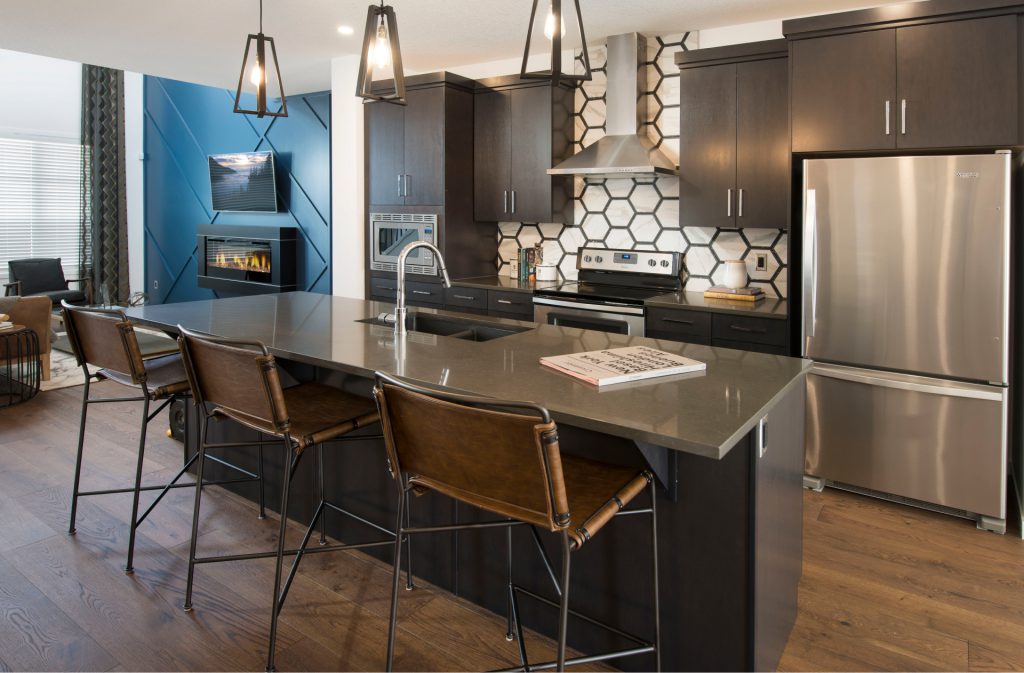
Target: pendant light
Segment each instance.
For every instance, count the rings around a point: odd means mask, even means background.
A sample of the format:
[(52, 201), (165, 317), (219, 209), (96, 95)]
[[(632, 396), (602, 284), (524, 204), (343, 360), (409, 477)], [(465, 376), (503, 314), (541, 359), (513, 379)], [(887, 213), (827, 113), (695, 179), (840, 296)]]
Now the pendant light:
[(539, 72), (527, 72), (527, 65), (530, 54), (531, 43), (536, 24), (539, 0), (533, 0), (520, 76), (527, 79), (549, 79), (556, 86), (563, 81), (576, 82), (591, 81), (592, 74), (580, 7), (579, 0), (573, 0), (576, 16), (576, 23), (581, 44), (581, 56), (584, 72), (580, 74), (562, 72), (562, 41), (566, 32), (566, 25), (562, 7), (562, 0), (550, 0), (543, 26), (544, 37), (550, 41), (551, 55), (550, 70)]
[[(280, 74), (277, 56), (273, 38), (263, 34), (263, 0), (259, 0), (260, 4), (260, 29), (258, 34), (248, 34), (234, 105), (234, 113), (257, 115), (257, 117), (288, 117), (287, 105)], [(281, 111), (272, 111), (267, 108), (268, 67), (267, 62), (267, 45), (275, 74), (281, 107)], [(247, 82), (255, 87), (256, 109), (244, 109), (241, 105), (241, 97)], [(250, 62), (250, 53), (254, 55)]]
[[(380, 5), (369, 5), (356, 89), (356, 96), (369, 100), (405, 104), (405, 84), (401, 57), (397, 22), (393, 8), (385, 5), (382, 0)], [(383, 75), (390, 65), (395, 88), (387, 93), (374, 90), (374, 74)]]

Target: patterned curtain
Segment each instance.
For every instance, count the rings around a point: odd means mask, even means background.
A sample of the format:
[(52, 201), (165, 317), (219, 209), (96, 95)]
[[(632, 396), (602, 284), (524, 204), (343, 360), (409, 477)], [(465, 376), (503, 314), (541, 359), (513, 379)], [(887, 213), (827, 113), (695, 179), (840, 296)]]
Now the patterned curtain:
[(82, 207), (81, 234), (81, 277), (91, 279), (91, 301), (102, 303), (128, 303), (129, 287), (125, 161), (124, 84), (123, 71), (83, 64), (82, 78), (81, 137), (83, 146), (81, 191)]

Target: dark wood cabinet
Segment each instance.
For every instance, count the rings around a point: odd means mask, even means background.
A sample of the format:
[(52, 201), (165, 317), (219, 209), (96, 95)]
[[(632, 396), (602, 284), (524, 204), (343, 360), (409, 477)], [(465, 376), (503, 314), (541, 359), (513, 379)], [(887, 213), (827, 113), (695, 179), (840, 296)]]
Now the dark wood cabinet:
[(376, 205), (405, 205), (403, 184), (405, 169), (405, 108), (399, 105), (383, 103), (364, 105), (366, 134), (367, 174), (367, 182), (369, 202)]
[(680, 143), (685, 149), (680, 158), (680, 215), (680, 226), (739, 228), (743, 227), (784, 228), (788, 226), (789, 168), (788, 74), (785, 40), (679, 53), (676, 60), (680, 68)]
[(566, 176), (549, 176), (546, 171), (570, 154), (572, 135), (572, 89), (564, 86), (553, 87), (549, 84), (510, 76), (481, 81), (475, 97), (474, 128), (474, 212), (477, 221), (567, 222), (572, 218), (571, 178)]
[(405, 205), (442, 205), (445, 201), (445, 135), (448, 130), (446, 126), (446, 90), (442, 86), (408, 91), (405, 109), (404, 176)]
[(646, 337), (663, 339), (757, 352), (781, 355), (788, 354), (787, 342), (788, 320), (784, 318), (770, 318), (754, 315), (710, 312), (706, 310), (664, 307), (648, 307), (645, 328)]
[(1019, 20), (1015, 14), (974, 18), (949, 14), (928, 15), (926, 10), (901, 6), (886, 14), (873, 9), (848, 14), (851, 26), (837, 27), (844, 14), (823, 23), (823, 17), (786, 22), (784, 29), (791, 41), (792, 145), (794, 152), (845, 152), (1014, 146), (1021, 143), (1020, 103)]

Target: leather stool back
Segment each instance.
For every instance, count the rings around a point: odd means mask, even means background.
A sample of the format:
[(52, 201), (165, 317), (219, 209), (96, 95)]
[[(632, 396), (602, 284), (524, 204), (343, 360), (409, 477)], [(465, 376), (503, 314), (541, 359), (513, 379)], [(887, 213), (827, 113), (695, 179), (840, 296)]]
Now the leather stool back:
[(87, 363), (102, 369), (108, 369), (131, 378), (132, 383), (137, 385), (145, 382), (146, 372), (142, 354), (132, 325), (120, 310), (75, 308), (65, 305), (62, 310), (68, 338), (80, 367)]
[(278, 432), (288, 431), (289, 420), (275, 359), (261, 342), (210, 337), (182, 329), (179, 344), (192, 393), (198, 405), (208, 403), (249, 419), (256, 425), (268, 425)]
[(509, 403), (494, 407), (493, 400), (448, 394), (426, 395), (410, 389), (398, 381), (379, 375), (376, 391), (392, 473), (396, 476), (406, 472), (410, 484), (436, 490), (468, 504), (541, 527), (553, 532), (565, 529), (570, 519), (556, 429), (545, 409), (522, 403)]

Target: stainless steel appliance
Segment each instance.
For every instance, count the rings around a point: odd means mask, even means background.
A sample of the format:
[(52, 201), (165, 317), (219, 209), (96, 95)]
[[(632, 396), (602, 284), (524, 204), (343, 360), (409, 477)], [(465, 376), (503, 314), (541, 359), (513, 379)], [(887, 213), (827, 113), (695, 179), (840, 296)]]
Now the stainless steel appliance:
[[(409, 244), (415, 242), (436, 243), (437, 214), (391, 213), (370, 213), (370, 269), (380, 271), (396, 271), (399, 257), (403, 249)], [(429, 275), (437, 275), (437, 262), (433, 253), (425, 248), (417, 248), (410, 253), (406, 262), (405, 270), (410, 273)]]
[(816, 361), (808, 380), (806, 474), (827, 483), (975, 519), (980, 527), (1005, 532), (1009, 370), (1010, 196), (1011, 156), (1006, 152), (988, 155), (898, 157), (808, 160), (804, 162), (803, 355)]
[(580, 248), (577, 257), (578, 281), (567, 282), (551, 287), (537, 289), (534, 294), (534, 320), (541, 323), (639, 336), (643, 336), (645, 327), (645, 300), (651, 297), (676, 291), (680, 288), (680, 257), (678, 253), (665, 252)]

